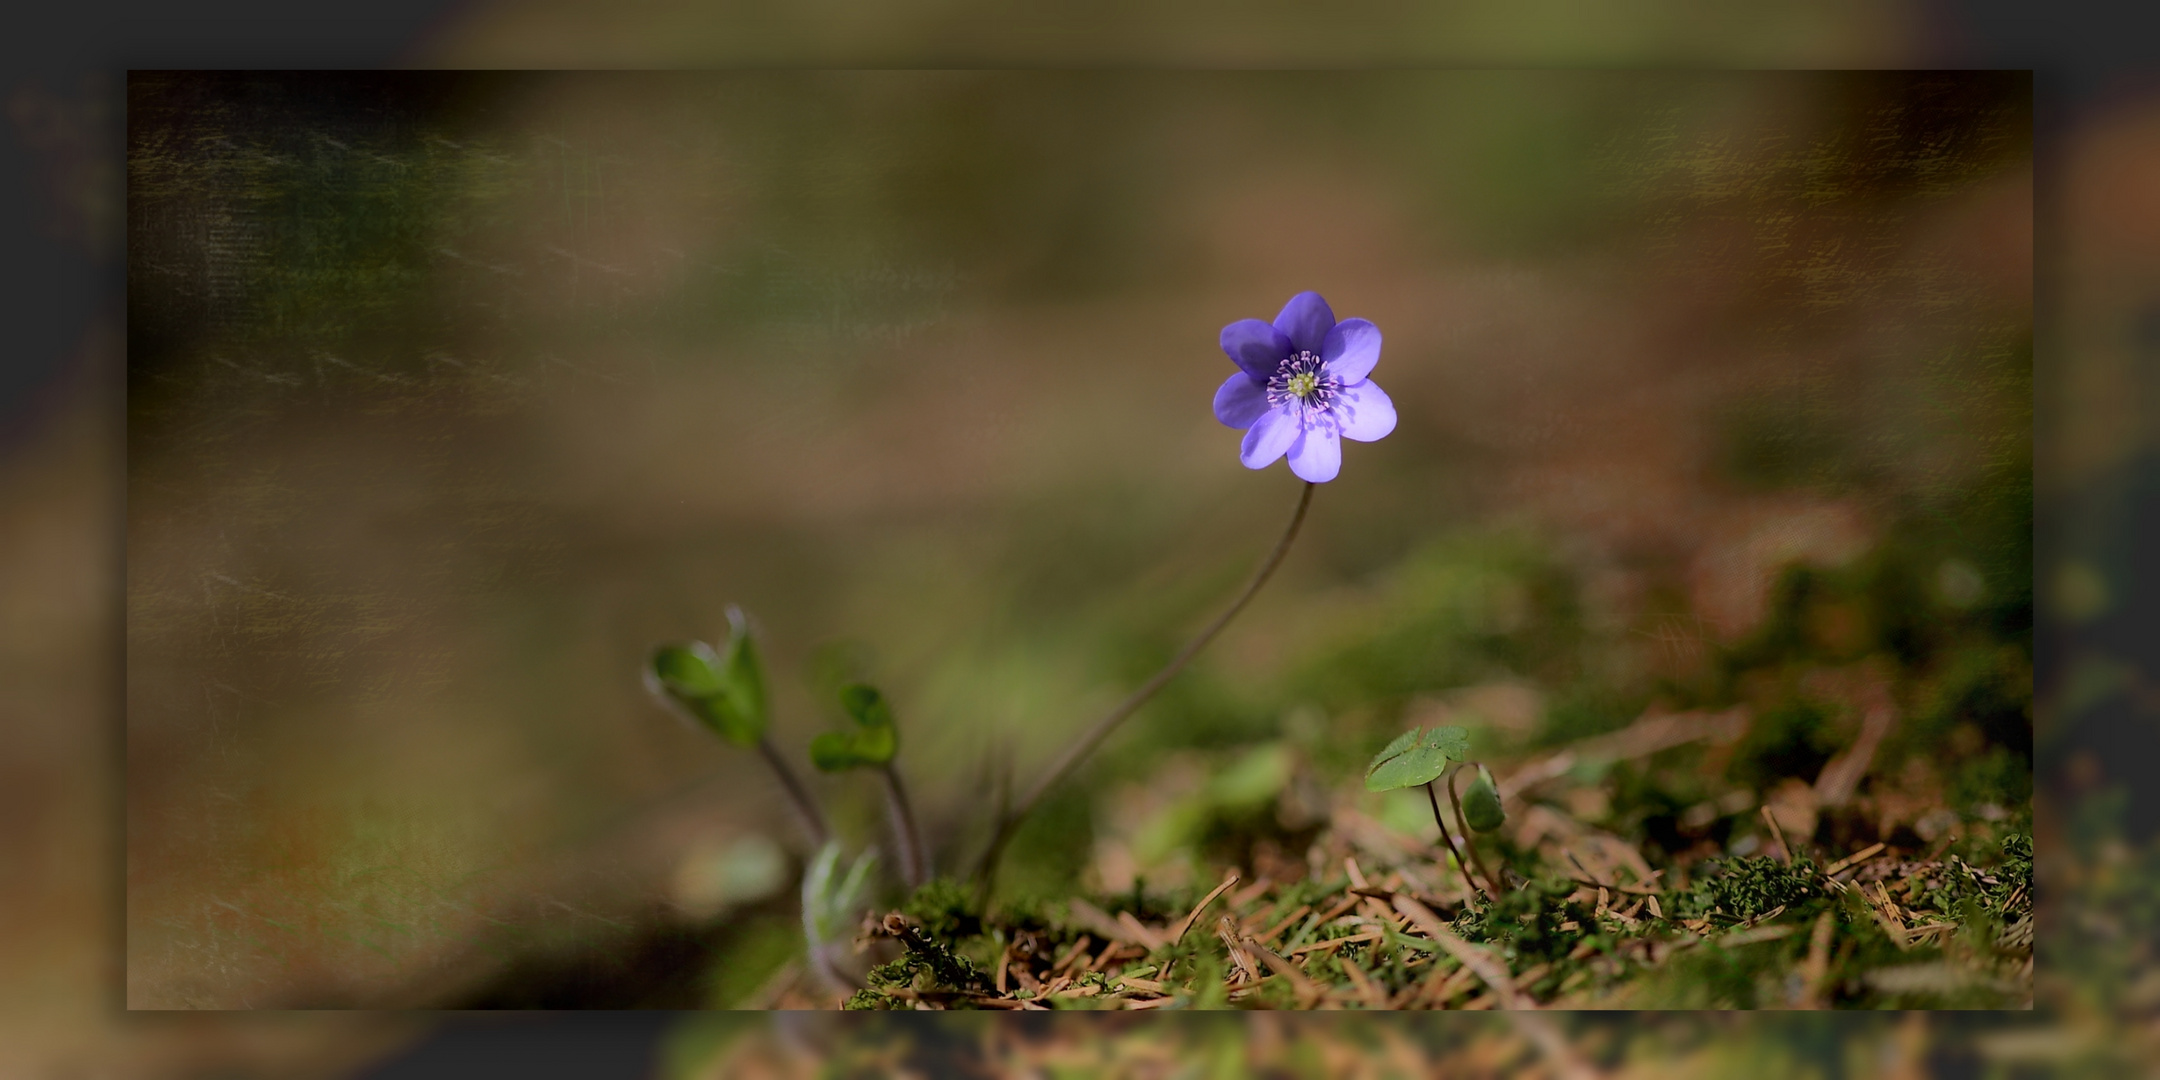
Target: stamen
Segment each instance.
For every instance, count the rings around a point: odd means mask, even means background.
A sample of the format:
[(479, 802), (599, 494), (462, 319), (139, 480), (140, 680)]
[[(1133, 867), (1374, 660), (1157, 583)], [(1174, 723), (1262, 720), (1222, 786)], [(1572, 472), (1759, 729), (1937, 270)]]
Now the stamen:
[(1308, 420), (1331, 414), (1342, 382), (1326, 371), (1319, 356), (1311, 351), (1302, 350), (1284, 359), (1266, 385), (1266, 398), (1271, 407), (1294, 403)]

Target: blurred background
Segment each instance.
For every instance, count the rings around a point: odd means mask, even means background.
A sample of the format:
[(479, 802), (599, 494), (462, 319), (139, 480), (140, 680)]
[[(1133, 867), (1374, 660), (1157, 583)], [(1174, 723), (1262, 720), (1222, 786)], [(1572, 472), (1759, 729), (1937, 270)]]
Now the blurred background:
[[(639, 703), (626, 671), (648, 635), (714, 634), (716, 606), (737, 598), (759, 614), (798, 742), (817, 726), (803, 684), (821, 656), (853, 656), (892, 688), (926, 789), (969, 721), (1005, 733), (1021, 713), (1066, 731), (1228, 588), (1295, 492), (1285, 476), (1245, 474), (1196, 402), (1220, 378), (1213, 329), (1310, 285), (1390, 334), (1379, 378), (1406, 408), (1403, 431), (1352, 456), (1285, 577), (1211, 660), (1218, 695), (1283, 668), (1266, 627), (1354, 621), (1420, 539), (1503, 523), (1573, 573), (1627, 547), (1559, 483), (1582, 464), (1682, 478), (1661, 496), (1639, 478), (1615, 485), (1652, 517), (1753, 503), (1815, 523), (1768, 531), (1826, 561), (1880, 536), (1897, 496), (1971, 482), (2007, 421), (1980, 408), (1976, 451), (1955, 421), (1959, 364), (2017, 379), (2028, 261), (2000, 231), (2028, 146), (1955, 153), (1952, 176), (1844, 178), (1825, 208), (1786, 172), (1911, 85), (1667, 78), (1515, 80), (1480, 103), (1425, 86), (1412, 103), (1313, 75), (1232, 91), (1104, 95), (1069, 76), (1007, 103), (980, 78), (925, 78), (910, 97), (831, 78), (706, 119), (634, 99), (635, 80), (453, 80), (366, 113), (367, 87), (297, 104), (315, 120), (289, 144), (167, 147), (160, 159), (256, 206), (220, 206), (168, 176), (163, 236), (129, 257), (163, 262), (171, 305), (130, 344), (162, 351), (130, 374), (130, 590), (165, 599), (150, 618), (131, 610), (129, 993), (327, 998), (435, 963), (434, 993), (516, 956), (581, 948), (728, 892), (683, 870), (689, 838), (744, 824), (712, 850), (723, 865), (769, 863), (754, 835), (788, 843), (748, 780), (667, 794), (740, 765)], [(142, 1070), (330, 1071), (411, 1036), (413, 1022), (295, 1017), (184, 1023), (96, 1017), (103, 888), (98, 745), (117, 553), (86, 542), (117, 514), (117, 310), (14, 423), (8, 487), (17, 607), (10, 761), (30, 841), (10, 906), (35, 912), (9, 944), (22, 1062), (137, 1060)], [(2146, 746), (2131, 562), (2143, 441), (2142, 298), (2150, 296), (2149, 114), (2128, 94), (2092, 105), (2056, 147), (2062, 244), (2042, 252), (2075, 354), (2042, 369), (2040, 498), (2083, 513), (2042, 549), (2042, 643), (2100, 656), (2063, 712), (2041, 709), (2040, 780), (2082, 813), (2060, 882), (2077, 897), (2142, 896), (2150, 830), (2120, 769)], [(96, 133), (119, 88), (18, 90), (15, 132), (33, 150), (41, 237), (96, 259), (119, 234), (116, 167)], [(2052, 927), (2103, 974), (2041, 998), (2066, 1020), (2012, 1058), (2072, 1061), (2137, 1021), (2144, 922), (2121, 905), (2081, 908)], [(1863, 62), (1918, 54), (1927, 18), (1790, 17), (1733, 62)], [(467, 11), (426, 63), (531, 63), (609, 28)], [(1551, 44), (1524, 30), (1453, 36), (1504, 56), (1680, 62), (1711, 48), (1684, 11), (1635, 36)], [(833, 450), (816, 425), (915, 393), (881, 434), (915, 441), (906, 456)], [(1147, 363), (1164, 389), (1086, 410), (1049, 403), (1106, 389), (1060, 374)], [(1320, 127), (1322, 151), (1267, 170), (1230, 164), (1276, 121)], [(183, 131), (248, 131), (248, 101), (230, 85), (172, 108)], [(502, 920), (508, 942), (565, 920), (511, 910), (521, 903), (587, 910), (593, 930), (505, 949), (451, 913)], [(702, 143), (766, 173), (687, 192), (633, 155), (696, 175)], [(320, 251), (315, 279), (264, 297), (247, 259), (285, 250)], [(1696, 584), (1684, 529), (1636, 524), (1670, 577)], [(635, 47), (688, 47), (681, 15), (608, 24)], [(1002, 166), (1037, 183), (1018, 207), (960, 194)], [(138, 694), (187, 668), (220, 666), (222, 688), (195, 682), (141, 714)], [(1789, 370), (1788, 419), (1734, 389)], [(1751, 451), (1718, 434), (1755, 430), (1836, 454)], [(1897, 437), (1940, 448), (1948, 460), (1900, 477)], [(800, 60), (817, 34), (728, 37), (702, 56), (751, 39)], [(1224, 721), (1267, 725), (1279, 678)], [(828, 571), (878, 558), (884, 595)], [(222, 275), (166, 259), (191, 245), (225, 256)], [(351, 221), (346, 235), (295, 236), (294, 216)], [(172, 544), (161, 563), (139, 546), (152, 511)], [(1715, 631), (1634, 635), (1676, 654)], [(1084, 143), (1146, 160), (1142, 183)], [(1282, 31), (1259, 28), (1250, 55), (1282, 55)], [(314, 188), (282, 188), (277, 169), (319, 170)], [(954, 27), (849, 38), (919, 43)], [(357, 473), (331, 467), (362, 443), (372, 464)], [(1592, 422), (1627, 455), (1597, 455)], [(153, 797), (189, 811), (147, 821)]]
[[(953, 869), (985, 840), (987, 748), (1003, 747), (1023, 778), (1166, 658), (1264, 553), (1300, 484), (1243, 468), (1207, 404), (1229, 367), (1216, 331), (1312, 286), (1388, 335), (1379, 379), (1403, 418), (1387, 441), (1352, 450), (1279, 582), (1016, 841), (1013, 889), (1174, 884), (1187, 862), (1112, 849), (1123, 780), (1164, 792), (1166, 754), (1207, 775), (1267, 740), (1286, 739), (1320, 790), (1354, 785), (1363, 761), (1406, 722), (1460, 704), (1490, 744), (1552, 744), (1618, 729), (1649, 707), (1730, 706), (1712, 655), (1751, 639), (1790, 566), (1827, 574), (1799, 614), (1816, 682), (1891, 648), (1899, 698), (1959, 698), (1900, 731), (1935, 776), (1910, 798), (2019, 814), (2028, 795), (2030, 87), (2024, 75), (1483, 73), (134, 76), (129, 101), (128, 993), (133, 1008), (731, 1005), (748, 943), (697, 965), (702, 937), (775, 939), (791, 922), (719, 909), (787, 895), (792, 838), (762, 764), (655, 709), (634, 674), (654, 642), (716, 636), (731, 602), (761, 621), (781, 746), (792, 755), (838, 712), (815, 688), (831, 665), (878, 683), (894, 702), (930, 843)], [(1816, 770), (1856, 735), (1837, 726), (1851, 692), (1740, 691), (1765, 711), (1752, 786)], [(879, 841), (876, 804), (847, 782), (823, 785), (851, 845)], [(1709, 777), (1658, 796), (1687, 806), (1731, 794)], [(1903, 595), (1834, 578), (1897, 577)]]

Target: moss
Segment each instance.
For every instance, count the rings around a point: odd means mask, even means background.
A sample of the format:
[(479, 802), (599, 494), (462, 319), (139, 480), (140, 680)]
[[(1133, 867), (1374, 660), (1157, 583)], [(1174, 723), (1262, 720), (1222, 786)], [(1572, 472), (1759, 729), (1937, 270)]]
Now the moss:
[(1780, 906), (1790, 908), (1824, 894), (1814, 863), (1803, 857), (1788, 865), (1770, 856), (1708, 860), (1708, 875), (1698, 878), (1689, 890), (1674, 898), (1672, 913), (1679, 917), (1738, 921), (1755, 919)]
[(983, 925), (980, 912), (974, 904), (973, 892), (961, 883), (950, 878), (938, 877), (924, 884), (900, 906), (900, 911), (922, 927), (930, 936), (947, 941), (956, 941), (982, 933)]
[(872, 989), (862, 989), (854, 992), (843, 1004), (843, 1009), (851, 1011), (876, 1011), (900, 1009), (899, 999)]
[(1547, 878), (1525, 883), (1522, 887), (1506, 892), (1484, 908), (1466, 910), (1455, 919), (1454, 930), (1467, 940), (1501, 946), (1504, 956), (1519, 962), (1510, 965), (1518, 968), (1561, 959), (1598, 927), (1593, 909), (1565, 899), (1578, 888), (1573, 882)]

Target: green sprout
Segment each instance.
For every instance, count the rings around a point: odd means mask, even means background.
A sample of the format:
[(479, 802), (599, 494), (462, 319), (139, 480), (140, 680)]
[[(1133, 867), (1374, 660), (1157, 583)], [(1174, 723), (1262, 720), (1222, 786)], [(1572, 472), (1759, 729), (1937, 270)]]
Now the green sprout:
[(698, 640), (656, 648), (649, 665), (648, 686), (681, 706), (691, 717), (730, 743), (747, 748), (755, 746), (765, 733), (767, 713), (755, 655), (744, 637), (740, 647), (731, 641), (728, 656), (723, 659), (707, 644)]
[(869, 875), (876, 862), (875, 851), (865, 851), (852, 860), (845, 875), (838, 873), (841, 850), (839, 840), (830, 840), (823, 844), (807, 868), (801, 887), (801, 907), (805, 937), (813, 967), (820, 976), (835, 986), (851, 987), (856, 984), (840, 971), (832, 956), (832, 946), (843, 938), (856, 914), (861, 910)]
[(1491, 773), (1483, 764), (1477, 764), (1476, 777), (1463, 800), (1464, 817), (1469, 828), (1481, 833), (1496, 831), (1505, 822), (1505, 816), (1497, 786)]
[(857, 768), (876, 769), (884, 781), (888, 817), (900, 855), (900, 870), (910, 889), (919, 889), (930, 875), (928, 852), (921, 840), (901, 778), (893, 765), (898, 743), (897, 729), (889, 703), (877, 689), (861, 682), (843, 686), (839, 695), (842, 707), (855, 724), (853, 730), (823, 733), (814, 738), (808, 751), (818, 770), (831, 773)]
[(847, 686), (840, 693), (842, 707), (857, 726), (854, 731), (822, 733), (812, 740), (809, 750), (813, 762), (820, 771), (837, 772), (858, 767), (884, 767), (891, 762), (897, 751), (897, 730), (889, 704), (875, 688), (860, 683)]
[(796, 809), (814, 847), (823, 848), (831, 833), (820, 810), (767, 737), (769, 710), (762, 670), (745, 614), (731, 605), (727, 612), (731, 632), (724, 653), (699, 640), (657, 647), (644, 667), (644, 682), (656, 700), (736, 746), (756, 748), (772, 769)]
[(1467, 761), (1469, 742), (1467, 730), (1459, 726), (1446, 725), (1424, 730), (1414, 728), (1398, 737), (1379, 753), (1368, 767), (1365, 783), (1368, 791), (1384, 791), (1428, 784), (1442, 775), (1451, 762)]
[(1485, 879), (1488, 898), (1500, 895), (1497, 881), (1485, 867), (1471, 839), (1470, 831), (1490, 832), (1505, 822), (1497, 790), (1489, 771), (1482, 764), (1476, 765), (1477, 777), (1471, 788), (1472, 809), (1467, 818), (1450, 776), (1449, 791), (1470, 857), (1467, 863), (1450, 834), (1440, 810), (1433, 784), (1455, 763), (1468, 763), (1469, 733), (1461, 726), (1443, 725), (1428, 729), (1414, 728), (1403, 733), (1381, 750), (1368, 767), (1365, 784), (1368, 791), (1385, 791), (1417, 786), (1425, 787), (1436, 825), (1458, 868), (1474, 865)]

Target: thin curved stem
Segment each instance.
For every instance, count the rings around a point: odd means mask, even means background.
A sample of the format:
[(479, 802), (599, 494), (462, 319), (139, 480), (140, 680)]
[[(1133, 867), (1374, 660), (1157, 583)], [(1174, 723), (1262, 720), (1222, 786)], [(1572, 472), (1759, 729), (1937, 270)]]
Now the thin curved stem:
[(1464, 836), (1464, 846), (1469, 850), (1471, 859), (1479, 874), (1486, 879), (1489, 898), (1497, 900), (1503, 891), (1485, 864), (1477, 851), (1472, 832), (1464, 816), (1455, 786), (1455, 779), (1460, 775), (1463, 765), (1459, 765), (1449, 773), (1447, 786), (1453, 808)]
[(1237, 599), (1160, 670), (1071, 744), (1008, 812), (1002, 815), (976, 873), (980, 896), (986, 900), (999, 861), (1019, 822), (1041, 801), (1043, 797), (1120, 724), (1140, 708), (1180, 671), (1247, 605), (1277, 569), (1298, 533), (1317, 485), (1308, 481), (1303, 487), (1294, 513), (1280, 540)]
[(880, 768), (885, 784), (888, 812), (898, 851), (901, 873), (910, 889), (919, 889), (927, 880), (929, 873), (927, 854), (900, 776), (892, 764), (888, 762)]
[(813, 852), (822, 849), (830, 836), (830, 830), (822, 814), (806, 789), (768, 738), (760, 737), (758, 749), (780, 781), (810, 839)]
[[(1429, 781), (1423, 785), (1427, 792), (1434, 819), (1439, 829), (1441, 837), (1454, 859), (1457, 867), (1472, 885), (1474, 891), (1483, 891), (1483, 887), (1478, 884), (1470, 872), (1470, 865), (1455, 844), (1444, 821), (1433, 785), (1434, 781)], [(1464, 839), (1467, 846), (1470, 842), (1467, 832)]]

